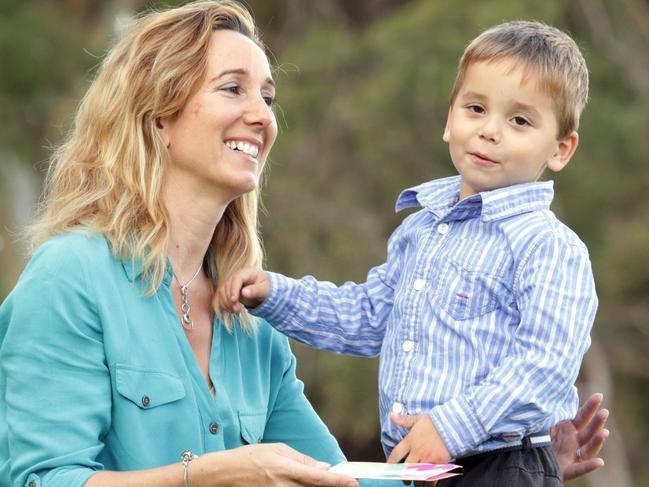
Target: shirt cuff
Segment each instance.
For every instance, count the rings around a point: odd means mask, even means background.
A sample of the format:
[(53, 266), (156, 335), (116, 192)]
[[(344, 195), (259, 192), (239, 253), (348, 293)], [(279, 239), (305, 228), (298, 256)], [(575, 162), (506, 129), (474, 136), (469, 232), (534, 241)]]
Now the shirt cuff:
[(430, 410), (429, 415), (435, 426), (452, 458), (458, 458), (474, 449), (491, 437), (480, 422), (475, 410), (467, 399), (461, 396), (452, 399), (441, 405)]
[(279, 274), (267, 271), (270, 287), (269, 294), (260, 305), (254, 308), (249, 308), (248, 312), (254, 316), (264, 319), (273, 325), (282, 323), (287, 317), (290, 311), (290, 306), (291, 300), (289, 300), (291, 293), (295, 291), (297, 282), (296, 280)]

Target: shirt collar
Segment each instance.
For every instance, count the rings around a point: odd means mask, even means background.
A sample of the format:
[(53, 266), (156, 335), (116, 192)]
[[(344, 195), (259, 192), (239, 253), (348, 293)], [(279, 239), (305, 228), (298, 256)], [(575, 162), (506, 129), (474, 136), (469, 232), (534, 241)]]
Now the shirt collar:
[(409, 207), (419, 206), (427, 209), (438, 217), (449, 212), (456, 205), (460, 206), (469, 205), (474, 207), (477, 203), (481, 205), (480, 214), (481, 221), (493, 221), (533, 211), (548, 209), (554, 196), (553, 181), (523, 183), (477, 194), (458, 203), (460, 187), (460, 176), (449, 177), (433, 180), (405, 190), (399, 195), (395, 207), (397, 212)]
[[(121, 261), (124, 271), (129, 281), (134, 282), (144, 273), (144, 270), (141, 258), (133, 257), (123, 257)], [(167, 257), (167, 262), (163, 284), (168, 285), (170, 284), (172, 277), (172, 269), (170, 260)]]

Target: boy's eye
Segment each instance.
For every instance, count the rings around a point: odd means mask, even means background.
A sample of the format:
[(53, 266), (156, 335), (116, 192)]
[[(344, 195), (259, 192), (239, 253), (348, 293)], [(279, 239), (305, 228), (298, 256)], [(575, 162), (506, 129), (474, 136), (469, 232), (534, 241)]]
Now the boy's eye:
[(478, 105), (471, 105), (467, 106), (468, 111), (475, 113), (480, 114), (484, 113), (484, 108)]
[(512, 119), (515, 125), (520, 126), (526, 126), (530, 125), (529, 121), (523, 117), (519, 116), (517, 116)]

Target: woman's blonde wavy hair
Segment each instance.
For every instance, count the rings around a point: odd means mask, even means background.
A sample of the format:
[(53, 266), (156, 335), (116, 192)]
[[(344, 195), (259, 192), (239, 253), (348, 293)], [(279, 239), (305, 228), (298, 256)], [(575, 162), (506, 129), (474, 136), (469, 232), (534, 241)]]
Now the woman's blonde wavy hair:
[[(103, 234), (107, 239), (114, 254), (120, 258), (141, 262), (145, 278), (149, 281), (148, 294), (155, 293), (164, 279), (167, 263), (167, 249), (170, 231), (168, 214), (161, 199), (161, 191), (169, 154), (156, 126), (158, 120), (178, 114), (206, 73), (208, 45), (213, 31), (223, 29), (236, 31), (250, 38), (263, 49), (253, 18), (245, 8), (233, 0), (195, 1), (181, 7), (159, 12), (150, 12), (140, 17), (129, 31), (109, 52), (101, 64), (95, 79), (79, 105), (73, 125), (65, 142), (52, 153), (37, 221), (28, 231), (33, 250), (50, 237), (79, 229), (85, 229)], [(214, 282), (226, 278), (236, 269), (246, 265), (262, 266), (263, 251), (258, 231), (259, 190), (255, 190), (236, 199), (228, 206), (216, 228), (205, 259), (208, 276)], [(229, 331), (235, 318), (222, 312), (215, 292), (213, 307)], [(244, 329), (250, 330), (255, 320), (243, 312), (238, 320)]]

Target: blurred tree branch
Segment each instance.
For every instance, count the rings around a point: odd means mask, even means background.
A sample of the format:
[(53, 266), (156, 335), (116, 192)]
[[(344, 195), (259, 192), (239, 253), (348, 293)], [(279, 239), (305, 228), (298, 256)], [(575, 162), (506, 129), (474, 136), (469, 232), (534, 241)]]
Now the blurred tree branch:
[(624, 30), (624, 40), (618, 36), (618, 29), (612, 16), (607, 9), (605, 3), (601, 0), (578, 0), (578, 4), (590, 34), (593, 44), (618, 68), (628, 84), (638, 96), (645, 97), (649, 95), (649, 59), (646, 54), (646, 48), (649, 41), (649, 7), (646, 0), (628, 0), (624, 2), (617, 2), (616, 7), (626, 6), (626, 8), (616, 10), (625, 15)]

